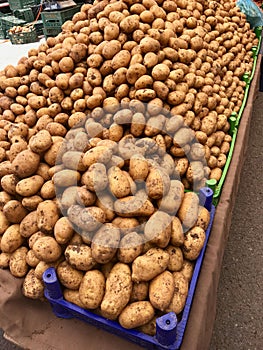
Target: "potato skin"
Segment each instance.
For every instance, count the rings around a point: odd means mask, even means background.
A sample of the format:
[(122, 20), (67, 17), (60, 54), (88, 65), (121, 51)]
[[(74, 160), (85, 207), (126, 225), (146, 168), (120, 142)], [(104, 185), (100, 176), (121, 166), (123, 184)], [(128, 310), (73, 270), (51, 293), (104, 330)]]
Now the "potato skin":
[(120, 237), (120, 230), (115, 226), (111, 224), (106, 223), (99, 229), (95, 235), (92, 240), (91, 248), (92, 252), (92, 257), (99, 263), (104, 264), (110, 261), (114, 256), (116, 252), (119, 245)]
[(182, 247), (182, 250), (185, 258), (192, 261), (193, 260), (197, 259), (198, 255), (199, 256), (200, 252), (204, 245), (206, 234), (205, 236), (205, 231), (201, 227), (195, 226), (185, 234), (185, 238), (184, 243)]
[(56, 240), (59, 244), (65, 244), (70, 240), (73, 235), (74, 231), (72, 226), (70, 222), (67, 217), (61, 217), (56, 223), (54, 227), (54, 236)]
[(119, 322), (121, 326), (127, 329), (131, 329), (147, 324), (154, 316), (155, 311), (153, 307), (149, 301), (139, 301), (130, 304), (124, 308), (119, 317)]
[(137, 283), (133, 283), (132, 291), (131, 293), (130, 302), (141, 301), (148, 299), (149, 285), (149, 283), (147, 282), (141, 282)]
[(171, 180), (171, 183), (170, 188), (166, 196), (165, 196), (158, 201), (159, 210), (161, 210), (169, 214), (176, 214), (181, 204), (184, 194), (184, 187), (181, 181), (175, 180)]
[(188, 282), (187, 280), (181, 272), (174, 272), (173, 275), (175, 285), (174, 292), (170, 305), (167, 307), (166, 312), (174, 312), (178, 314), (182, 311), (185, 305), (186, 300), (188, 292)]
[(91, 309), (95, 309), (99, 307), (103, 298), (105, 290), (105, 278), (103, 274), (98, 270), (92, 270), (86, 272), (81, 282), (79, 289), (79, 297), (85, 308)]
[(174, 280), (172, 273), (168, 271), (164, 271), (164, 272), (157, 276), (150, 282), (149, 289), (149, 299), (153, 307), (159, 310), (164, 311), (169, 305), (172, 299), (174, 292), (175, 285)]
[(37, 218), (37, 212), (35, 211), (33, 211), (24, 217), (20, 224), (20, 235), (27, 238), (38, 231)]
[(78, 290), (80, 286), (83, 276), (83, 272), (79, 271), (78, 270), (73, 268), (67, 261), (63, 261), (58, 265), (56, 270), (59, 280), (62, 284), (65, 287), (72, 290)]
[(66, 259), (69, 264), (73, 267), (79, 270), (83, 271), (87, 271), (93, 268), (96, 264), (96, 262), (92, 256), (90, 247), (84, 244), (69, 244), (66, 249), (64, 253)]
[(146, 186), (148, 193), (149, 197), (153, 199), (159, 199), (167, 195), (168, 192), (170, 187), (170, 179), (167, 173), (161, 169), (159, 168), (151, 168), (147, 177), (146, 182)]
[(27, 274), (23, 282), (22, 292), (24, 296), (25, 296), (32, 299), (42, 299), (44, 296), (44, 282), (36, 277), (34, 269), (31, 269)]
[(59, 218), (59, 215), (58, 208), (55, 202), (51, 200), (47, 200), (40, 203), (39, 204), (37, 208), (37, 222), (39, 230), (45, 233), (51, 233), (55, 225)]
[(116, 320), (124, 308), (128, 303), (130, 299), (132, 288), (131, 270), (128, 265), (121, 263), (116, 263), (113, 267), (106, 281), (105, 294), (101, 303), (101, 310), (102, 316), (112, 320)]
[(12, 253), (22, 245), (24, 241), (24, 236), (23, 238), (20, 234), (19, 228), (19, 224), (16, 224), (9, 226), (6, 230), (1, 239), (1, 251), (5, 253)]
[(13, 168), (15, 173), (19, 178), (23, 178), (28, 177), (36, 173), (38, 167), (40, 162), (40, 156), (32, 151), (27, 149), (19, 153), (15, 158), (12, 163)]
[(193, 227), (197, 220), (198, 216), (199, 203), (199, 199), (197, 195), (193, 192), (188, 192), (184, 194), (184, 195), (182, 203), (178, 211), (178, 216), (182, 223), (184, 228), (188, 229), (192, 227)]
[(44, 179), (41, 176), (37, 175), (33, 175), (33, 176), (26, 178), (23, 179), (18, 182), (16, 186), (16, 193), (24, 197), (29, 197), (35, 195), (40, 189), (44, 183)]
[(35, 254), (38, 259), (47, 262), (54, 262), (60, 258), (62, 251), (60, 246), (53, 237), (49, 236), (45, 236), (47, 237), (41, 237), (37, 239), (32, 248)]
[(117, 255), (119, 261), (127, 264), (133, 262), (135, 258), (141, 254), (143, 250), (143, 240), (141, 236), (135, 232), (132, 232), (128, 233), (121, 239), (120, 244)]
[(144, 254), (138, 257), (133, 261), (132, 266), (132, 279), (134, 282), (149, 281), (161, 273), (167, 268), (169, 261), (169, 254), (160, 248), (151, 248)]
[(155, 244), (159, 247), (161, 248), (165, 248), (168, 244), (170, 240), (171, 234), (171, 227), (172, 217), (166, 213), (162, 211), (159, 210), (152, 215), (146, 223), (145, 225), (144, 232), (146, 239)]
[(26, 274), (28, 270), (28, 266), (26, 261), (26, 257), (28, 250), (26, 247), (20, 247), (14, 252), (12, 254), (10, 258), (9, 265), (10, 271), (13, 276), (18, 277), (24, 277)]
[(210, 221), (210, 213), (205, 207), (199, 206), (198, 218), (196, 224), (196, 226), (198, 226), (204, 229), (205, 230), (207, 229)]

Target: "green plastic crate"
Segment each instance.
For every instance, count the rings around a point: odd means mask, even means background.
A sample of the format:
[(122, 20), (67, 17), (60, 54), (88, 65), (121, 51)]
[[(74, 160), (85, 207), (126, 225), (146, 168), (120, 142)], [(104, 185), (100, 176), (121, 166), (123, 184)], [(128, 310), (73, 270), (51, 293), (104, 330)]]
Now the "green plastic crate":
[(61, 27), (60, 26), (58, 27), (44, 27), (43, 30), (44, 35), (46, 39), (49, 37), (54, 37), (58, 35), (61, 31)]
[(32, 30), (28, 32), (14, 33), (8, 33), (8, 35), (12, 44), (25, 44), (35, 42), (38, 40), (37, 32), (36, 31), (34, 27)]
[(38, 35), (43, 35), (43, 22), (42, 20), (38, 20), (38, 21), (33, 23), (34, 27), (35, 28)]
[(34, 14), (31, 8), (26, 8), (24, 9), (19, 9), (14, 11), (14, 15), (18, 18), (23, 20), (27, 22), (28, 23), (33, 22), (35, 18), (34, 19)]
[(51, 27), (61, 27), (63, 23), (72, 18), (75, 13), (79, 12), (81, 5), (76, 5), (76, 6), (57, 11), (44, 11), (41, 13), (41, 17), (43, 21), (44, 28)]
[(0, 26), (4, 34), (4, 38), (8, 38), (8, 30), (14, 26), (22, 26), (26, 24), (27, 23), (23, 20), (19, 19), (12, 15), (8, 15), (6, 16), (0, 17)]
[(16, 11), (15, 10), (28, 8), (32, 6), (37, 5), (40, 3), (40, 0), (8, 0), (9, 4), (10, 7), (12, 11)]

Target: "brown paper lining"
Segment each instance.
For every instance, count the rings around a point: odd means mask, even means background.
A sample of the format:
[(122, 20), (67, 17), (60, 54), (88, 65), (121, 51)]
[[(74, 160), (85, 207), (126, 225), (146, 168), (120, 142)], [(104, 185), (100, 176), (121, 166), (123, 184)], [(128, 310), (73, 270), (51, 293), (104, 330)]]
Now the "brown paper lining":
[[(0, 270), (0, 326), (5, 332), (6, 337), (25, 349), (40, 350), (60, 350), (64, 349), (71, 350), (98, 350), (122, 350), (127, 347), (131, 350), (141, 349), (141, 347), (108, 333), (75, 319), (65, 320), (54, 316), (48, 303), (26, 299), (21, 293), (22, 280), (12, 277), (8, 271)], [(249, 96), (239, 129), (234, 153), (218, 206), (217, 207), (213, 227), (207, 247), (192, 306), (181, 349), (182, 350), (209, 350), (216, 310), (216, 304), (217, 290), (224, 251), (230, 228), (232, 211), (235, 203), (239, 182), (248, 142), (250, 123), (252, 114), (253, 102), (259, 86), (261, 54), (258, 61), (254, 79), (251, 85)]]

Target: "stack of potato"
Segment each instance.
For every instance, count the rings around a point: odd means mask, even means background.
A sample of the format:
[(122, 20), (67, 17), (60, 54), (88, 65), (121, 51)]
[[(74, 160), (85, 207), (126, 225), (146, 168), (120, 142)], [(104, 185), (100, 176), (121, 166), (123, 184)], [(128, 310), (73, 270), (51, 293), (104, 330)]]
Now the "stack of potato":
[(0, 74), (0, 267), (9, 269), (15, 277), (24, 277), (23, 294), (32, 298), (43, 298), (42, 274), (48, 266), (55, 266), (64, 290), (65, 299), (97, 312), (110, 319), (117, 319), (124, 328), (142, 327), (142, 331), (153, 334), (156, 317), (171, 310), (179, 315), (184, 307), (194, 263), (205, 242), (205, 231), (209, 222), (209, 212), (199, 205), (198, 196), (192, 192), (184, 193), (185, 189), (199, 190), (209, 178), (220, 179), (231, 141), (229, 118), (232, 112), (238, 112), (244, 96), (243, 74), (251, 71), (253, 63), (251, 47), (258, 44), (258, 39), (233, 1), (223, 1), (169, 0), (163, 1), (145, 0), (103, 1), (83, 5), (80, 12), (62, 26), (62, 33), (28, 52), (28, 57), (21, 58), (16, 66), (9, 65)]

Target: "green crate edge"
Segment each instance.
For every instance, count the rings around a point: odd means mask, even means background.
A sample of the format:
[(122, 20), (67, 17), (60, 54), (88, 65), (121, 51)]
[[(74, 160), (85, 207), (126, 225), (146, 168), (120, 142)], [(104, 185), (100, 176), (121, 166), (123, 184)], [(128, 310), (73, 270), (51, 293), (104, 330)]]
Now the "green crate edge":
[(258, 59), (258, 55), (261, 47), (262, 41), (262, 28), (261, 26), (260, 30), (259, 27), (255, 28), (255, 31), (258, 31), (259, 35), (259, 42), (257, 48), (257, 50), (254, 57), (253, 65), (251, 73), (245, 89), (244, 100), (243, 98), (242, 104), (238, 113), (235, 125), (238, 128), (246, 105), (249, 93), (250, 87), (250, 85), (254, 77)]
[[(13, 45), (20, 44), (24, 44), (37, 42), (38, 37), (35, 28), (32, 31), (28, 32), (21, 34), (23, 33), (13, 33), (15, 34), (8, 33), (8, 36), (10, 40)], [(26, 40), (27, 38), (29, 39), (24, 41), (26, 42), (15, 42), (15, 39), (20, 37), (21, 38), (25, 37)], [(33, 40), (30, 39), (34, 38), (33, 39)], [(14, 43), (13, 41), (14, 39)], [(31, 41), (28, 41), (29, 40)]]
[[(60, 33), (62, 32), (62, 31), (61, 27), (52, 27), (48, 27), (48, 29), (45, 27), (43, 27), (43, 33), (46, 39), (51, 36), (51, 37), (55, 37), (56, 36)], [(51, 30), (55, 29), (56, 28), (60, 31), (57, 32), (57, 34), (52, 35), (49, 33), (47, 33), (47, 30)]]
[(40, 0), (31, 0), (25, 3), (26, 4), (20, 4), (24, 1), (20, 0), (8, 0), (10, 8), (12, 11), (24, 9), (24, 7), (29, 7), (34, 5), (38, 5), (40, 2)]

